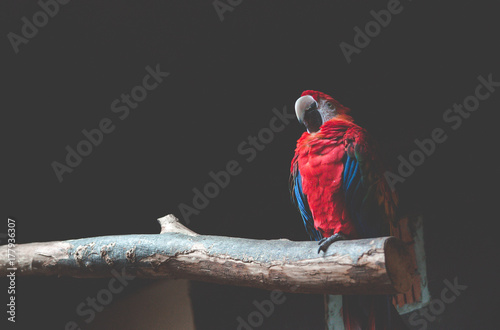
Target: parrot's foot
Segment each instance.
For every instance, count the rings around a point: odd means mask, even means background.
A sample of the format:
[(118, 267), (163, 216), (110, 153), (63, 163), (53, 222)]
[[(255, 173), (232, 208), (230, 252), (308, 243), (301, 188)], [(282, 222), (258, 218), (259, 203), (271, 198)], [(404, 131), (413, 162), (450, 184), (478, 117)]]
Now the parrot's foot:
[(326, 252), (326, 251), (330, 245), (337, 241), (347, 239), (347, 237), (340, 233), (338, 233), (326, 238), (321, 239), (318, 243), (320, 245), (318, 251), (318, 255), (320, 252), (321, 251)]

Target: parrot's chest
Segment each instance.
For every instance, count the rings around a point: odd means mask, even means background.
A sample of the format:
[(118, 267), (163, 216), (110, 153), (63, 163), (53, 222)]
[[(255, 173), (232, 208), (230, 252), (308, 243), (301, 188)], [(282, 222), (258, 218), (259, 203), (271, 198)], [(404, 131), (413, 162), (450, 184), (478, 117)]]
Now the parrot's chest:
[(347, 235), (351, 234), (353, 230), (348, 216), (346, 210), (344, 194), (342, 187), (342, 176), (344, 168), (344, 162), (346, 153), (344, 144), (334, 140), (321, 140), (319, 141), (312, 141), (298, 149), (298, 166), (302, 179), (302, 188), (304, 193), (307, 197), (308, 203), (313, 216), (315, 227), (321, 231), (324, 236), (330, 236), (336, 233), (341, 232)]
[(308, 185), (309, 189), (316, 188), (323, 188), (334, 187), (340, 184), (341, 174), (343, 167), (343, 161), (345, 154), (345, 149), (343, 145), (335, 141), (314, 141), (309, 143), (299, 150), (298, 161), (298, 166), (303, 179), (303, 183)]

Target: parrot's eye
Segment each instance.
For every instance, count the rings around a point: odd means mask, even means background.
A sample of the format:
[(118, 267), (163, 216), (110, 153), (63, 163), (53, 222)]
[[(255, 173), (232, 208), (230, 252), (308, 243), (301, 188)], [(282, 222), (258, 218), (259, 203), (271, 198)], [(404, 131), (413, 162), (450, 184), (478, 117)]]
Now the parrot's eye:
[(331, 110), (333, 108), (333, 104), (331, 102), (327, 102), (326, 104)]

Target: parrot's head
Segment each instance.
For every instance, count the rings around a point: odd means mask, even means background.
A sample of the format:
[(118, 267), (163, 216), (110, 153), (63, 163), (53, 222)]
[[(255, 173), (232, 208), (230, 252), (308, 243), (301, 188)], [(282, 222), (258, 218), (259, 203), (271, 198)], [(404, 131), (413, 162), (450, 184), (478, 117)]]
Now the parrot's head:
[(311, 133), (317, 132), (323, 124), (333, 118), (340, 116), (344, 116), (351, 109), (345, 107), (336, 100), (330, 96), (321, 92), (310, 90), (305, 90), (295, 104), (295, 109), (296, 115), (300, 123), (303, 123), (306, 127), (308, 132)]

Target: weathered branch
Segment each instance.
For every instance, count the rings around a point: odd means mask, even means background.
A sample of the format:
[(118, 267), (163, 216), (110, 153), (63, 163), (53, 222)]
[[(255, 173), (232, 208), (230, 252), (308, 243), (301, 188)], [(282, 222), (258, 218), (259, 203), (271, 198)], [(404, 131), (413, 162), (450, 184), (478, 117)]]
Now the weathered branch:
[(317, 242), (294, 242), (287, 240), (260, 240), (203, 235), (199, 235), (186, 228), (172, 215), (159, 219), (162, 229), (161, 234), (108, 236), (54, 242), (22, 244), (15, 247), (16, 262), (13, 266), (9, 264), (7, 246), (0, 247), (0, 277), (9, 274), (8, 267), (17, 267), (16, 276), (39, 276), (52, 275), (84, 278), (101, 277), (111, 277), (111, 269), (124, 270), (128, 274), (144, 278), (181, 278), (227, 284), (293, 292), (335, 294), (389, 294), (408, 291), (411, 277), (406, 246), (398, 239), (391, 237), (335, 242), (326, 253), (317, 254)]

